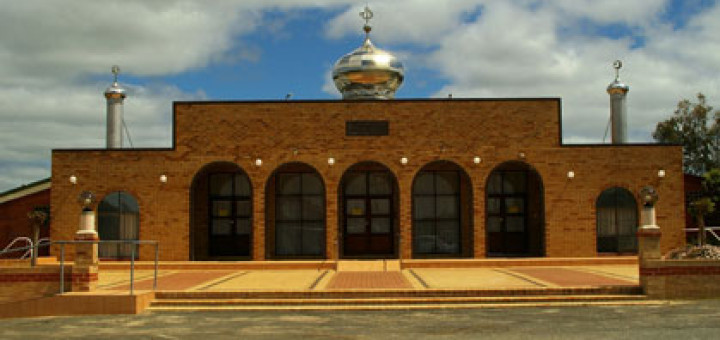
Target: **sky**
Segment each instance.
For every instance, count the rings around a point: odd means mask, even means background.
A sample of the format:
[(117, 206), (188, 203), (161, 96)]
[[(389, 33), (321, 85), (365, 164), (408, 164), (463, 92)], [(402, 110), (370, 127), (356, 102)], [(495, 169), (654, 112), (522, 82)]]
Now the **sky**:
[(362, 20), (358, 14), (367, 3), (374, 13), (371, 37), (375, 45), (398, 56), (405, 66), (405, 81), (396, 98), (491, 98), (561, 97), (562, 101), (563, 138), (565, 143), (602, 143), (609, 117), (609, 98), (605, 90), (614, 77), (613, 60), (623, 60), (620, 79), (631, 87), (628, 96), (628, 131), (630, 142), (651, 142), (656, 123), (671, 117), (678, 101), (703, 91), (711, 105), (720, 105), (720, 1), (698, 0), (395, 0), (378, 1), (308, 0), (147, 1), (63, 0), (61, 6), (50, 0), (0, 0), (0, 192), (50, 176), (51, 150), (65, 148), (101, 148), (105, 146), (105, 99), (102, 92), (112, 83), (111, 65), (120, 65), (119, 83), (129, 91), (125, 104), (125, 119), (134, 147), (171, 147), (172, 102), (186, 100), (282, 100), (291, 92), (293, 100), (316, 99), (341, 99), (330, 78), (333, 62), (362, 44)]

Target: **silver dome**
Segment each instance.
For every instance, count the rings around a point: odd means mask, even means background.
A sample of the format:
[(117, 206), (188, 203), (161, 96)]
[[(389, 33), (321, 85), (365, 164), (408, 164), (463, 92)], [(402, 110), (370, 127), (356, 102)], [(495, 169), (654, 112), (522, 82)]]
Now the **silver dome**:
[(108, 87), (104, 93), (107, 96), (118, 95), (125, 96), (126, 90), (122, 87), (116, 82), (115, 82), (109, 87)]
[(613, 64), (613, 68), (615, 69), (616, 75), (615, 79), (612, 83), (608, 85), (607, 90), (608, 94), (626, 94), (629, 90), (629, 86), (623, 83), (619, 79), (619, 72), (623, 65), (621, 60), (616, 60)]
[(372, 12), (366, 7), (365, 11), (360, 14), (366, 21), (364, 28), (366, 35), (363, 45), (352, 52), (342, 57), (335, 63), (332, 74), (335, 85), (342, 94), (344, 99), (393, 99), (396, 91), (401, 85), (404, 78), (404, 69), (402, 64), (395, 56), (388, 52), (375, 47), (370, 40), (369, 33), (371, 29), (367, 22), (372, 16)]
[(120, 68), (116, 65), (112, 65), (111, 71), (114, 77), (114, 81), (111, 86), (107, 88), (104, 94), (106, 98), (115, 97), (120, 97), (125, 98), (126, 94), (126, 90), (118, 84), (117, 78), (120, 72)]

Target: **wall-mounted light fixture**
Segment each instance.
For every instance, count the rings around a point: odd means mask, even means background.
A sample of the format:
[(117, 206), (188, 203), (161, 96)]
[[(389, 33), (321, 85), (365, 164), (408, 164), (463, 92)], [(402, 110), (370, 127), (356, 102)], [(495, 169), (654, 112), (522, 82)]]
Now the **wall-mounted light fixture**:
[(255, 161), (255, 165), (259, 167), (260, 165), (261, 167), (263, 163), (262, 159), (258, 158)]
[(523, 152), (519, 152), (518, 154), (518, 158), (523, 159), (527, 158), (526, 157), (526, 154)]
[(167, 183), (168, 178), (167, 175), (163, 174), (161, 176), (160, 174), (159, 181), (162, 183)]
[(335, 164), (335, 158), (331, 157), (329, 157), (328, 160), (328, 165), (332, 165), (331, 166)]
[(403, 165), (407, 165), (408, 161), (408, 158), (406, 157), (402, 157), (400, 160), (401, 164)]
[(69, 182), (74, 185), (77, 184), (77, 177), (75, 175), (71, 175), (69, 178)]
[(666, 173), (664, 169), (659, 169), (661, 170), (658, 170), (657, 174), (658, 178), (664, 178), (666, 175)]
[(571, 170), (567, 172), (567, 178), (569, 179), (573, 179), (575, 176), (575, 172)]
[(475, 156), (473, 159), (474, 164), (480, 164), (482, 162), (482, 158), (478, 156)]

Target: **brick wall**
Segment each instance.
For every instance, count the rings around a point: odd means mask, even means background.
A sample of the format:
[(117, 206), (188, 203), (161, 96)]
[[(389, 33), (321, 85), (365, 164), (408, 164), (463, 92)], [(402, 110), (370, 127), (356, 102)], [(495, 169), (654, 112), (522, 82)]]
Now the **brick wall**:
[[(59, 266), (39, 266), (34, 268), (0, 268), (0, 303), (4, 303), (54, 295), (58, 293), (60, 288), (59, 275)], [(65, 270), (68, 275), (69, 280), (72, 272), (72, 266), (66, 266)], [(67, 281), (66, 290), (70, 289), (69, 281)]]
[[(266, 254), (265, 207), (267, 182), (274, 170), (286, 163), (302, 162), (317, 170), (326, 186), (326, 258), (338, 259), (338, 212), (339, 184), (345, 170), (360, 162), (373, 161), (385, 165), (397, 178), (399, 195), (398, 220), (399, 257), (411, 258), (411, 195), (414, 176), (426, 164), (439, 160), (452, 161), (468, 174), (471, 183), (473, 216), (472, 249), (476, 258), (485, 257), (485, 187), (488, 176), (495, 167), (506, 161), (522, 161), (534, 168), (542, 179), (545, 215), (545, 255), (551, 257), (596, 257), (596, 226), (595, 201), (602, 191), (614, 186), (624, 187), (634, 193), (647, 184), (656, 186), (661, 198), (657, 205), (658, 223), (663, 229), (663, 251), (684, 244), (683, 180), (681, 147), (674, 146), (641, 145), (633, 146), (560, 146), (560, 101), (556, 99), (530, 100), (439, 100), (268, 102), (200, 103), (175, 103), (174, 148), (149, 150), (54, 150), (52, 162), (52, 234), (54, 239), (72, 239), (80, 210), (75, 199), (82, 190), (91, 190), (101, 198), (113, 191), (124, 190), (136, 197), (140, 206), (140, 238), (160, 241), (160, 253), (163, 260), (189, 260), (191, 242), (190, 201), (193, 178), (203, 166), (215, 162), (232, 162), (248, 173), (253, 188), (253, 260), (263, 260)], [(346, 120), (388, 120), (390, 128), (389, 136), (371, 137), (345, 137)], [(152, 249), (141, 250), (141, 259), (152, 259)], [(659, 169), (665, 169), (667, 177), (660, 179), (656, 176)], [(73, 174), (79, 182), (74, 186), (67, 180)], [(168, 176), (167, 184), (157, 180), (162, 173)], [(473, 162), (474, 156), (483, 157), (480, 165)], [(566, 176), (571, 169), (576, 175), (571, 181)], [(328, 157), (335, 157), (335, 165), (328, 165)], [(401, 156), (410, 160), (405, 166), (400, 163)], [(262, 166), (255, 166), (255, 158), (262, 158)]]
[[(23, 236), (32, 238), (32, 228), (29, 220), (27, 214), (38, 206), (49, 206), (51, 194), (50, 189), (46, 189), (39, 192), (2, 203), (0, 203), (0, 249), (2, 249), (17, 237)], [(41, 228), (40, 238), (49, 237), (49, 228)], [(19, 247), (28, 245), (24, 243), (15, 244)], [(40, 254), (42, 255), (47, 252), (41, 249)]]
[(650, 298), (671, 299), (704, 298), (715, 298), (720, 297), (720, 261), (706, 260), (649, 260), (642, 264), (640, 270), (641, 280), (645, 292)]

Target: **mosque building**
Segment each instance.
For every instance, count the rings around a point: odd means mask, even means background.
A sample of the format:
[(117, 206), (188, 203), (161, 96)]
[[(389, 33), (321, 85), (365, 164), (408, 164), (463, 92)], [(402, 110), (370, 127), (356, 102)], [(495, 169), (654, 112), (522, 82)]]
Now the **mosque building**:
[[(173, 103), (172, 148), (122, 148), (122, 108), (126, 93), (116, 80), (107, 90), (108, 136), (106, 149), (52, 150), (51, 238), (73, 239), (80, 215), (79, 194), (90, 191), (96, 196), (97, 229), (101, 240), (158, 240), (161, 260), (299, 260), (530, 257), (589, 257), (634, 253), (637, 249), (636, 231), (642, 203), (636, 195), (642, 187), (653, 186), (659, 195), (657, 222), (663, 231), (661, 248), (665, 251), (684, 244), (682, 147), (626, 143), (625, 121), (628, 86), (619, 81), (619, 73), (607, 89), (610, 96), (613, 144), (569, 145), (562, 142), (561, 98), (393, 99), (404, 78), (403, 65), (395, 56), (374, 46), (370, 39), (372, 11), (364, 10), (366, 38), (360, 47), (338, 60), (331, 74), (343, 100), (241, 101), (182, 101)], [(101, 246), (100, 258), (128, 259), (133, 252), (130, 245)], [(153, 259), (155, 249), (139, 247), (139, 260)]]

